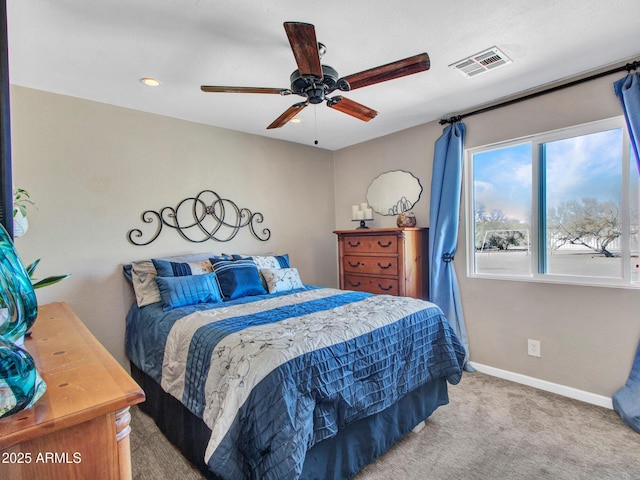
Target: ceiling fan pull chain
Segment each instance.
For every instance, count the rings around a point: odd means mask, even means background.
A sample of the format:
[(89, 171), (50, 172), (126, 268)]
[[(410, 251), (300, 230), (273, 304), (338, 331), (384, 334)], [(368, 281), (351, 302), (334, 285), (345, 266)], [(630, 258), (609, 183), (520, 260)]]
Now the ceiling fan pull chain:
[(317, 134), (317, 105), (318, 104), (314, 105), (314, 134), (315, 138), (314, 143), (316, 145), (318, 145)]

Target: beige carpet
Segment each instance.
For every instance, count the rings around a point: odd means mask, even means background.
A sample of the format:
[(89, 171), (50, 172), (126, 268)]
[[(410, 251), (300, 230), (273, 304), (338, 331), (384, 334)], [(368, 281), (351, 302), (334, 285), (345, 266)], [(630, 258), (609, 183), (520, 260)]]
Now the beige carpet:
[[(437, 410), (419, 433), (410, 433), (374, 463), (368, 466), (356, 476), (354, 480), (438, 480), (442, 479), (465, 480), (518, 480), (523, 479), (542, 480), (636, 480), (640, 479), (640, 435), (622, 423), (615, 412), (475, 372), (465, 373), (459, 385), (450, 387), (450, 404)], [(164, 438), (151, 419), (133, 407), (131, 440), (132, 446), (133, 478), (140, 480), (182, 479), (187, 480), (204, 478)]]

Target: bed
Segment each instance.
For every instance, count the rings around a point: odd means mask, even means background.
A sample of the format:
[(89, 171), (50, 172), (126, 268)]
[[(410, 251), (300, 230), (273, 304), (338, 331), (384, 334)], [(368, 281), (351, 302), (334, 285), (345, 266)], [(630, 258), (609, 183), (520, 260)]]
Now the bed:
[(136, 300), (128, 314), (125, 341), (132, 374), (146, 392), (147, 401), (139, 407), (154, 418), (161, 431), (210, 479), (339, 479), (351, 477), (448, 401), (447, 383), (459, 383), (465, 351), (439, 307), (423, 300), (305, 285), (286, 256), (211, 256), (205, 259), (190, 256), (134, 262), (124, 270), (134, 287)]

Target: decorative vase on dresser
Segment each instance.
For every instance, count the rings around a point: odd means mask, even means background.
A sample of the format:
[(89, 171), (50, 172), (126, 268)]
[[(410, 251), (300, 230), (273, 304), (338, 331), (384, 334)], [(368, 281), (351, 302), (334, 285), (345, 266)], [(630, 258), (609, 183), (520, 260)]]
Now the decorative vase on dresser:
[(428, 287), (429, 283), (428, 270), (428, 228), (378, 228), (363, 230), (340, 230), (334, 231), (338, 239), (339, 269), (340, 289), (364, 291), (379, 294), (387, 294), (425, 299), (429, 297)]

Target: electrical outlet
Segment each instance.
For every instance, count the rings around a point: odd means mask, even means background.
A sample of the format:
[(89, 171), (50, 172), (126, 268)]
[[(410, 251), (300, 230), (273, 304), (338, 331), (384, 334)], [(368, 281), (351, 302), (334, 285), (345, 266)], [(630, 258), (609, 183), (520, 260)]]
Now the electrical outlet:
[(540, 342), (541, 341), (537, 340), (528, 339), (528, 355), (531, 356), (535, 357), (539, 357), (541, 356), (540, 349)]

